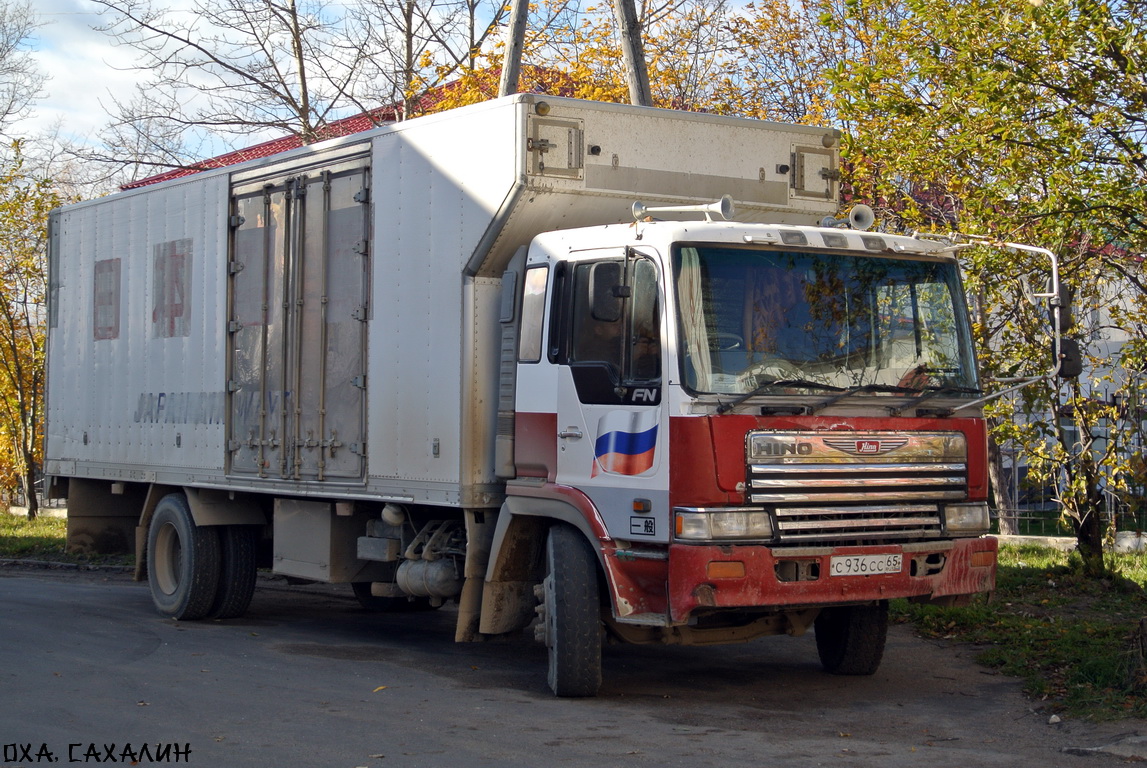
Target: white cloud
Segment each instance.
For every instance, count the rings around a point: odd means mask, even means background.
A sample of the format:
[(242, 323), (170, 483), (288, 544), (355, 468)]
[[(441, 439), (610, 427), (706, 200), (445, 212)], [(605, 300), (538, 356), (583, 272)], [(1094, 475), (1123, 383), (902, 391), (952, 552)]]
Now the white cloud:
[(45, 97), (36, 103), (33, 116), (20, 125), (23, 131), (32, 135), (60, 123), (65, 136), (80, 141), (92, 135), (109, 121), (101, 102), (110, 103), (109, 93), (127, 97), (142, 74), (129, 68), (135, 59), (132, 49), (117, 45), (108, 34), (92, 28), (101, 24), (96, 5), (85, 0), (38, 0), (34, 8), (42, 24), (35, 35), (33, 54), (41, 70), (49, 79), (44, 87)]

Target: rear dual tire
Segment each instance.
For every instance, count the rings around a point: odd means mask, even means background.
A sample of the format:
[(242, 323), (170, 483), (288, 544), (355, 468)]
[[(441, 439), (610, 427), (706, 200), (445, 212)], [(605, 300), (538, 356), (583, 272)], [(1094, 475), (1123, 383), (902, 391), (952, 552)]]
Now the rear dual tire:
[(194, 620), (206, 618), (234, 618), (242, 615), (248, 608), (255, 589), (258, 528), (251, 526), (196, 526), (186, 498), (182, 493), (172, 493), (161, 499), (155, 510), (149, 527), (147, 555), (149, 584), (154, 604), (161, 614), (180, 620)]

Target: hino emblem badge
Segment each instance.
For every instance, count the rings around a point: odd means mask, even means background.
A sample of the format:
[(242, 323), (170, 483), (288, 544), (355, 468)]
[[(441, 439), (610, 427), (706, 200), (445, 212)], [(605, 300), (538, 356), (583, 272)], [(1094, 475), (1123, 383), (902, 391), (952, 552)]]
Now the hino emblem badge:
[(903, 446), (908, 442), (908, 438), (894, 438), (888, 439), (847, 437), (849, 438), (824, 438), (824, 444), (835, 449), (851, 455), (864, 456), (874, 456), (886, 454)]

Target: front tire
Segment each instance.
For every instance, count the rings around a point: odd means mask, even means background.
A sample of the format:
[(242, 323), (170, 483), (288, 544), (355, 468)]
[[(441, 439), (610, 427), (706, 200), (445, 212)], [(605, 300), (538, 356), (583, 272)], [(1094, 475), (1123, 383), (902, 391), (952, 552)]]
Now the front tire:
[(180, 620), (204, 619), (213, 609), (220, 575), (220, 544), (217, 530), (213, 527), (199, 527), (195, 525), (187, 500), (182, 493), (173, 493), (162, 498), (156, 508), (149, 527), (147, 556), (149, 583), (154, 604), (161, 614)]
[(546, 545), (546, 576), (542, 586), (542, 634), (548, 653), (548, 683), (555, 695), (561, 697), (591, 697), (597, 694), (602, 681), (601, 628), (597, 558), (582, 534), (568, 525), (556, 524), (550, 528)]
[(815, 636), (818, 653), (824, 669), (832, 674), (857, 676), (874, 674), (880, 665), (886, 642), (888, 626), (888, 604), (886, 600), (874, 605), (836, 607), (823, 609), (815, 621)]

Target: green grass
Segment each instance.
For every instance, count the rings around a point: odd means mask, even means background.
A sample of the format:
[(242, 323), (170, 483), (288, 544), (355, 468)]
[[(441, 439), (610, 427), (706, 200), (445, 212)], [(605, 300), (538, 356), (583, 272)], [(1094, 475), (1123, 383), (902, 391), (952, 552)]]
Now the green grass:
[(1147, 559), (1142, 553), (1118, 555), (1115, 559), (1116, 575), (1100, 580), (1085, 577), (1076, 555), (1045, 548), (1005, 546), (1001, 548), (996, 594), (990, 599), (982, 598), (967, 607), (949, 608), (894, 602), (894, 615), (901, 621), (911, 621), (922, 635), (983, 645), (978, 661), (1023, 680), (1026, 693), (1051, 710), (1089, 719), (1116, 719), (1124, 717), (1147, 717), (1147, 668), (1133, 644), (1140, 618), (1147, 617)]
[(41, 516), (29, 521), (22, 515), (15, 515), (0, 511), (0, 559), (19, 559), (36, 560), (83, 565), (130, 565), (135, 561), (132, 555), (88, 555), (65, 552), (67, 521), (62, 518)]

